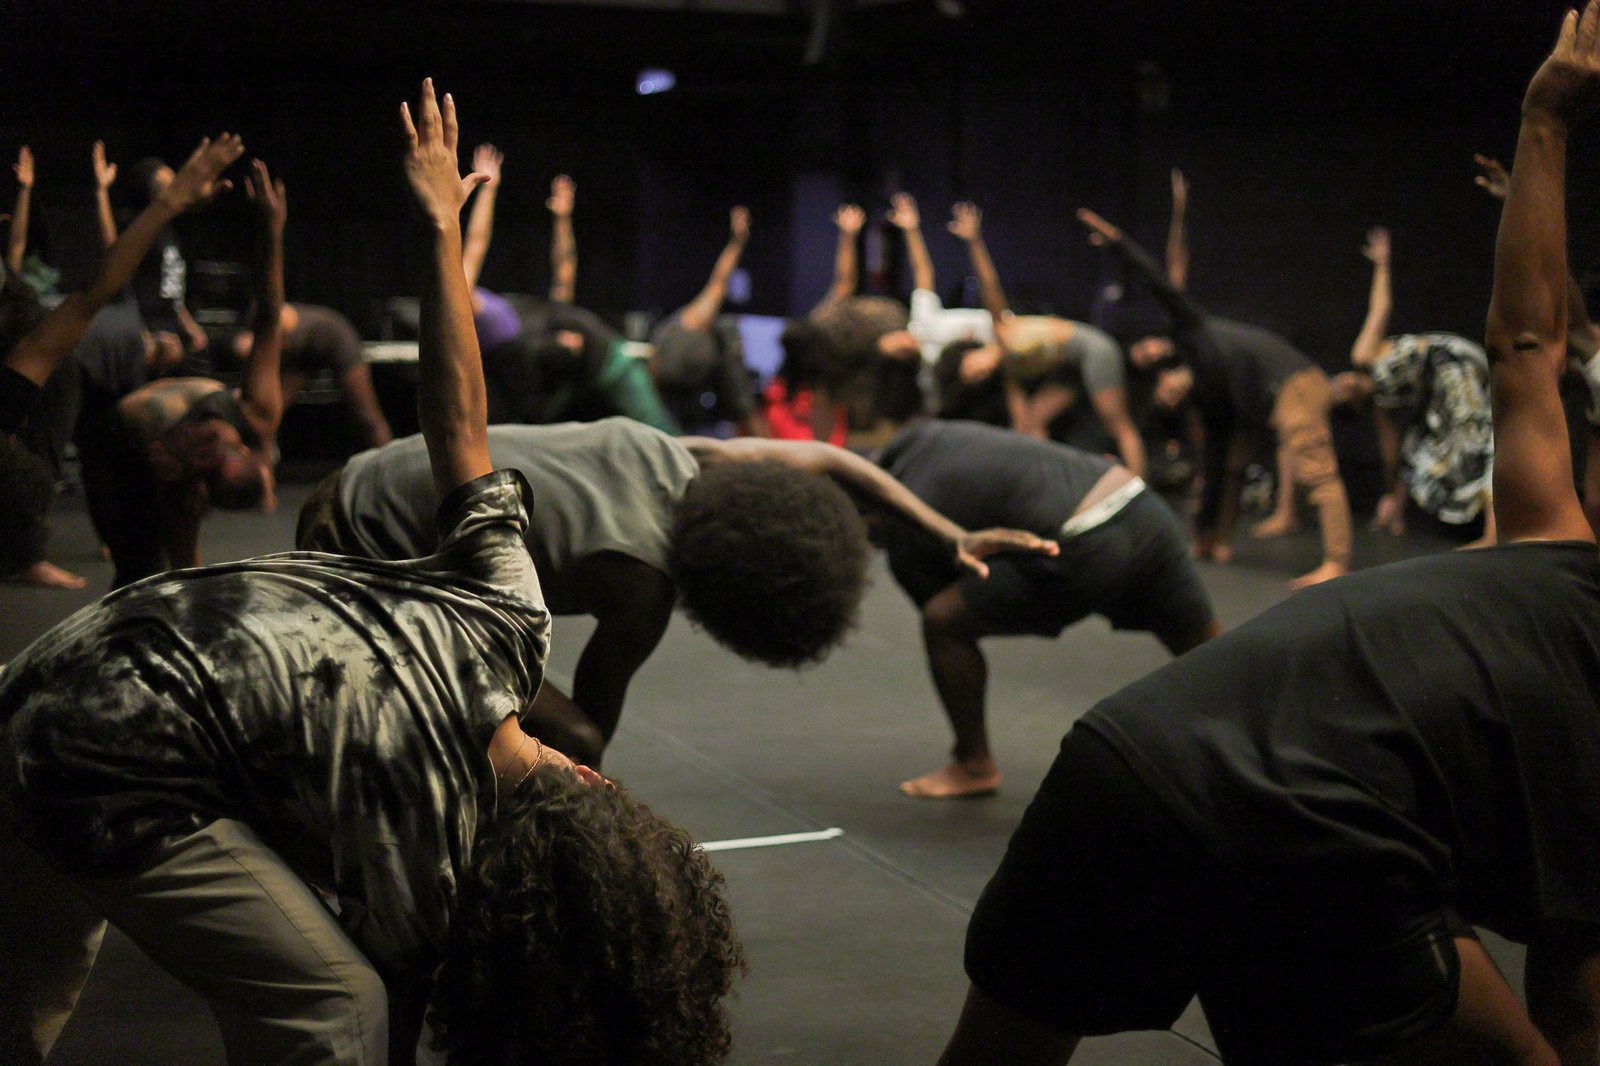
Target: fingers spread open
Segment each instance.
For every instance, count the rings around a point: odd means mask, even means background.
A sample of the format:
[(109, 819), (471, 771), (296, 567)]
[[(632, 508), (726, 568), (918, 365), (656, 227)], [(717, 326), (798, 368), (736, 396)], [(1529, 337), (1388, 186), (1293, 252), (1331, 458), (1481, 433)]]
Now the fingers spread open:
[(400, 106), (400, 112), (403, 126), (410, 148), (418, 147), (419, 140), (416, 127), (412, 119), (408, 103), (403, 101)]
[(443, 96), (442, 119), (443, 139), (446, 148), (452, 151), (457, 150), (459, 135), (459, 130), (454, 102), (451, 94), (447, 92)]

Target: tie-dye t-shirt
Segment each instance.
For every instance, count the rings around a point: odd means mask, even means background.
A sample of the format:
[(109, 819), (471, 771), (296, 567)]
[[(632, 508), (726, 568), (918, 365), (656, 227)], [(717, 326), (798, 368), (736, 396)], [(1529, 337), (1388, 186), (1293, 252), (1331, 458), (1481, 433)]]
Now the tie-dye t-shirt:
[(497, 471), (457, 489), (438, 511), (444, 538), (437, 554), (404, 562), (360, 560), (309, 552), (286, 554), (174, 573), (128, 586), (79, 612), (36, 641), (0, 674), (0, 808), (27, 841), (72, 873), (134, 870), (158, 843), (225, 817), (246, 822), (308, 881), (338, 895), (341, 923), (375, 962), (423, 966), (442, 949), (460, 870), (468, 863), (479, 819), (494, 816), (495, 779), (486, 751), (496, 727), (532, 702), (542, 680), (551, 623), (523, 536), (528, 519), (527, 484), (515, 471)]

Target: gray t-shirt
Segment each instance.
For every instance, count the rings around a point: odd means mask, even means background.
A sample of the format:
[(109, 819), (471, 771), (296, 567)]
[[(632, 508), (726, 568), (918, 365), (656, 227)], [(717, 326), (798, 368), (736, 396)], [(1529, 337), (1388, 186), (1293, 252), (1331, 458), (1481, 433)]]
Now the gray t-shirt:
[(532, 703), (542, 681), (551, 628), (536, 573), (521, 540), (527, 516), (524, 480), (513, 471), (497, 471), (457, 489), (439, 513), (444, 542), (432, 556), (400, 562), (367, 561), (307, 551), (182, 571), (129, 586), (72, 616), (31, 645), (0, 676), (0, 813), (14, 820), (23, 838), (69, 871), (88, 874), (134, 868), (162, 842), (226, 817), (248, 824), (305, 879), (338, 895), (341, 925), (377, 964), (409, 968), (431, 966), (443, 949), (460, 873), (469, 861), (479, 820), (493, 818), (496, 780), (486, 751), (497, 726)]
[[(664, 572), (673, 510), (699, 471), (697, 462), (679, 440), (628, 418), (614, 417), (591, 423), (570, 423), (544, 426), (498, 425), (489, 427), (489, 448), (496, 468), (519, 470), (533, 488), (535, 504), (524, 536), (550, 606), (556, 613), (583, 613), (581, 591), (570, 586), (573, 567), (599, 552), (617, 552)], [(373, 558), (405, 558), (430, 552), (437, 540), (432, 521), (436, 504), (426, 448), (419, 435), (359, 454), (349, 461), (340, 479), (339, 503), (361, 552)]]

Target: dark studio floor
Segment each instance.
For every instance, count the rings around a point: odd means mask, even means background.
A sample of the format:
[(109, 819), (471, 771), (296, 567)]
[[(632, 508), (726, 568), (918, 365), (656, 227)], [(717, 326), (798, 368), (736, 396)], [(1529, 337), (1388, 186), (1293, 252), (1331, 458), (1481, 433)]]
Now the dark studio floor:
[[(822, 666), (799, 674), (764, 670), (733, 657), (679, 619), (636, 681), (606, 769), (705, 842), (840, 827), (838, 839), (719, 853), (752, 969), (735, 999), (735, 1063), (931, 1064), (951, 1029), (966, 987), (960, 955), (967, 917), (1069, 724), (1095, 701), (1167, 660), (1154, 638), (1114, 633), (1098, 619), (1080, 625), (1056, 641), (1019, 639), (990, 641), (990, 720), (1006, 782), (994, 798), (951, 803), (918, 802), (900, 797), (896, 782), (935, 767), (944, 756), (948, 735), (925, 669), (916, 617), (880, 562), (854, 639)], [(112, 932), (77, 1013), (57, 1047), (52, 1066), (221, 1063), (220, 1045), (204, 1005)], [(67, 593), (0, 585), (0, 662), (105, 588), (111, 568), (99, 558), (82, 508), (69, 498), (58, 510), (51, 559), (90, 578), (91, 592)], [(1287, 595), (1285, 581), (1316, 562), (1315, 534), (1303, 533), (1282, 543), (1241, 542), (1237, 564), (1202, 570), (1225, 624), (1235, 625)], [(1174, 1030), (1086, 1041), (1074, 1062), (1179, 1066), (1216, 1061), (1203, 1017), (1194, 1006)], [(205, 529), (204, 556), (217, 561), (287, 549), (306, 484), (289, 485), (277, 514), (214, 516)], [(1400, 542), (1361, 533), (1357, 563), (1369, 565), (1446, 546), (1420, 536)], [(558, 619), (551, 676), (567, 680), (591, 625), (586, 619)], [(1514, 985), (1520, 985), (1522, 951), (1489, 939)]]

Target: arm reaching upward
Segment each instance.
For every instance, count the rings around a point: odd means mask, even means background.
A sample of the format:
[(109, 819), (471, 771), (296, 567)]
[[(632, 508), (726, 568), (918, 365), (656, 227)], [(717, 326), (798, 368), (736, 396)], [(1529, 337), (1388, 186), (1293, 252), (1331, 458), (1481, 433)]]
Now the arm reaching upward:
[(415, 123), (408, 105), (402, 104), (401, 117), (408, 144), (403, 166), (414, 199), (425, 220), (431, 247), (431, 268), (422, 293), (419, 362), (418, 412), (439, 498), (492, 470), (487, 441), (485, 385), (468, 289), (462, 263), (460, 212), (472, 190), (487, 179), (482, 173), (460, 177), (457, 164), (458, 124), (453, 100), (447, 93), (439, 106), (431, 78), (423, 81)]
[(902, 192), (894, 195), (891, 208), (887, 216), (888, 221), (902, 231), (913, 272), (913, 285), (915, 289), (933, 291), (935, 283), (934, 267), (920, 228), (920, 216), (916, 200), (909, 194)]
[(833, 282), (819, 307), (854, 295), (857, 287), (859, 270), (858, 263), (857, 241), (865, 222), (865, 212), (856, 204), (844, 204), (837, 209), (833, 220), (838, 229), (838, 235)]
[(116, 241), (118, 233), (108, 191), (117, 177), (117, 166), (107, 162), (103, 141), (96, 140), (92, 150), (92, 163), (96, 187), (96, 217), (103, 247), (108, 248)]
[(1351, 363), (1358, 368), (1370, 368), (1377, 359), (1382, 341), (1386, 334), (1392, 309), (1392, 288), (1390, 264), (1391, 244), (1389, 231), (1382, 227), (1376, 227), (1369, 231), (1363, 253), (1374, 265), (1366, 318), (1351, 351)]
[(549, 299), (559, 303), (574, 303), (578, 256), (572, 217), (575, 200), (575, 182), (566, 175), (559, 175), (552, 180), (551, 194), (546, 203), (553, 217), (551, 256), (552, 279)]
[(261, 442), (261, 447), (269, 453), (282, 417), (283, 404), (280, 377), (282, 342), (282, 310), (284, 303), (283, 260), (283, 232), (287, 215), (285, 189), (282, 181), (272, 179), (264, 162), (257, 158), (246, 181), (246, 192), (257, 209), (259, 252), (255, 318), (252, 327), (252, 341), (240, 397), (241, 408)]
[(1179, 290), (1186, 290), (1190, 262), (1186, 237), (1186, 207), (1190, 184), (1180, 169), (1172, 168), (1171, 175), (1172, 208), (1166, 250), (1168, 277), (1172, 285)]
[(963, 201), (952, 205), (952, 220), (947, 224), (948, 231), (967, 243), (972, 266), (980, 285), (980, 299), (985, 309), (989, 311), (997, 327), (1009, 313), (1007, 300), (983, 237), (981, 228), (982, 212), (974, 203)]
[(10, 222), (6, 262), (12, 271), (20, 272), (25, 254), (30, 211), (31, 192), (34, 181), (34, 164), (30, 148), (24, 144), (19, 150), (17, 162), (13, 167), (18, 186), (16, 203)]
[(487, 180), (478, 189), (470, 215), (464, 241), (463, 269), (469, 291), (477, 284), (492, 236), (494, 211), (504, 155), (491, 144), (478, 145), (474, 153), (473, 172), (487, 176)]
[(1079, 209), (1076, 216), (1089, 230), (1089, 240), (1092, 245), (1110, 250), (1142, 279), (1172, 319), (1175, 329), (1182, 330), (1198, 328), (1204, 321), (1204, 313), (1186, 293), (1174, 285), (1169, 276), (1142, 247), (1126, 237), (1119, 228), (1089, 209)]
[(126, 286), (157, 236), (172, 219), (232, 186), (219, 175), (244, 152), (241, 138), (223, 132), (216, 140), (203, 140), (159, 197), (154, 200), (109, 248), (87, 290), (69, 295), (6, 356), (6, 365), (41, 386), (64, 360), (83, 336), (95, 314)]
[(1495, 515), (1503, 541), (1561, 539), (1595, 540), (1574, 491), (1565, 422), (1557, 384), (1565, 358), (1567, 273), (1565, 202), (1566, 143), (1569, 127), (1592, 110), (1600, 88), (1600, 0), (1591, 0), (1581, 17), (1569, 11), (1554, 50), (1534, 76), (1524, 97), (1517, 150), (1496, 243), (1494, 281), (1486, 331), (1486, 346), (1490, 359), (1496, 454), (1494, 474)]
[(706, 287), (681, 311), (680, 320), (686, 330), (707, 330), (711, 328), (726, 296), (729, 280), (736, 269), (748, 240), (750, 229), (750, 210), (743, 206), (736, 206), (731, 209), (728, 242), (716, 261)]

